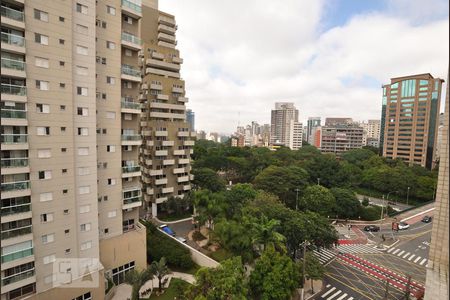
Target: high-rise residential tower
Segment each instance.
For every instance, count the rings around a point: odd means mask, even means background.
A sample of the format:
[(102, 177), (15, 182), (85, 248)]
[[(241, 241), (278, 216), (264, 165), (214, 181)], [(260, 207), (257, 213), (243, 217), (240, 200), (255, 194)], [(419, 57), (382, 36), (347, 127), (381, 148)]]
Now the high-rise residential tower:
[(271, 137), (270, 135), (271, 144), (282, 144), (289, 148), (289, 137), (293, 135), (289, 133), (292, 127), (290, 123), (293, 122), (298, 122), (299, 111), (295, 108), (294, 103), (286, 102), (276, 102), (275, 105), (275, 109), (271, 111)]
[[(30, 296), (40, 299), (102, 299), (104, 295), (104, 272), (116, 283), (121, 283), (127, 270), (146, 267), (146, 231), (138, 221), (141, 202), (140, 169), (138, 165), (138, 149), (141, 139), (138, 131), (140, 110), (137, 100), (141, 78), (138, 66), (138, 53), (142, 48), (140, 38), (141, 3), (137, 0), (108, 1), (98, 0), (61, 1), (12, 0), (2, 1), (1, 28), (1, 87), (1, 257), (2, 299), (12, 299)], [(82, 277), (87, 271), (98, 281), (88, 286)], [(72, 281), (66, 284), (69, 274)]]
[(190, 129), (191, 131), (195, 131), (195, 114), (191, 109), (187, 109), (186, 112), (186, 120), (189, 125), (190, 125)]
[(180, 67), (183, 61), (176, 47), (177, 42), (175, 35), (177, 28), (174, 16), (160, 11), (154, 7), (143, 5), (142, 34), (143, 42), (142, 65), (143, 83), (142, 81), (140, 100), (142, 104), (141, 127), (143, 138), (140, 157), (143, 169), (142, 180), (146, 212), (155, 217), (161, 208), (160, 204), (172, 197), (182, 198), (191, 188), (190, 182), (194, 179), (191, 173), (190, 158), (193, 151), (195, 133), (186, 121), (186, 110), (185, 103), (189, 100), (185, 96), (185, 84), (180, 75)]
[(307, 127), (306, 138), (308, 143), (312, 145), (315, 144), (314, 141), (314, 136), (313, 132), (314, 128), (322, 126), (321, 125), (321, 118), (319, 117), (309, 117), (307, 121)]
[(417, 164), (430, 169), (435, 165), (435, 150), (438, 128), (438, 120), (440, 105), (441, 92), (443, 79), (435, 78), (429, 73), (395, 78), (391, 78), (391, 83), (383, 86), (381, 133), (381, 138), (380, 145), (382, 148), (382, 155), (392, 159), (401, 159), (411, 164)]
[[(440, 156), (439, 171), (437, 189), (430, 248), (427, 270), (425, 296), (424, 300), (441, 299), (448, 299), (449, 295), (449, 246), (448, 248), (449, 239), (449, 149), (449, 87), (447, 83), (444, 120), (442, 131), (442, 138), (440, 146)], [(447, 81), (450, 79), (447, 76)]]
[(344, 152), (354, 149), (360, 148), (364, 145), (362, 144), (363, 136), (363, 128), (361, 127), (350, 118), (327, 118), (324, 126), (322, 126), (320, 130), (321, 140), (320, 146), (321, 152), (326, 153), (333, 153), (338, 157)]
[(366, 122), (360, 122), (359, 124), (363, 129), (363, 145), (366, 146), (370, 146), (379, 147), (380, 131), (381, 121), (379, 120), (369, 120)]

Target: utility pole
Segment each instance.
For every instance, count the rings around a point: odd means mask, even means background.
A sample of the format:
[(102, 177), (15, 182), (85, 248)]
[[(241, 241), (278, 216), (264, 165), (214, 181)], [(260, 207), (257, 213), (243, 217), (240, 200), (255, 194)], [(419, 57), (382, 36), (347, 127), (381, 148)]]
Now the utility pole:
[(408, 279), (405, 292), (405, 300), (410, 300), (410, 291), (411, 277), (409, 274), (407, 277)]
[(407, 200), (406, 204), (408, 205), (409, 201), (409, 192), (410, 188), (408, 185), (407, 190)]
[(305, 240), (303, 244), (303, 257), (302, 274), (302, 281), (301, 296), (301, 300), (304, 300), (305, 279), (305, 275), (306, 257), (306, 245), (307, 241)]
[(388, 279), (386, 279), (386, 283), (385, 294), (383, 300), (388, 300), (389, 292), (389, 284)]
[[(384, 198), (384, 194), (383, 193), (382, 198), (381, 212), (380, 219), (380, 240), (381, 238), (381, 229), (383, 218), (383, 210), (385, 202)], [(381, 248), (383, 247), (382, 244), (383, 243), (381, 239), (378, 246), (378, 248), (382, 249)]]
[(317, 184), (320, 185), (320, 178), (317, 178)]
[(297, 188), (295, 189), (296, 193), (296, 202), (295, 209), (297, 212), (298, 208), (298, 195), (299, 189)]

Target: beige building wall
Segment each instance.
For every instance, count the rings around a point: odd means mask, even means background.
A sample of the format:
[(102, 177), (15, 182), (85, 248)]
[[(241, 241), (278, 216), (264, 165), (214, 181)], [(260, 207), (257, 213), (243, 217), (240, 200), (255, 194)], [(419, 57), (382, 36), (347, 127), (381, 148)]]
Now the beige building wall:
[[(434, 215), (431, 241), (427, 271), (425, 295), (425, 300), (438, 299), (448, 299), (449, 295), (449, 130), (449, 85), (447, 84), (445, 107), (445, 119), (442, 134), (442, 139), (440, 151), (441, 156), (439, 168), (439, 173)], [(448, 83), (449, 77), (446, 78)]]

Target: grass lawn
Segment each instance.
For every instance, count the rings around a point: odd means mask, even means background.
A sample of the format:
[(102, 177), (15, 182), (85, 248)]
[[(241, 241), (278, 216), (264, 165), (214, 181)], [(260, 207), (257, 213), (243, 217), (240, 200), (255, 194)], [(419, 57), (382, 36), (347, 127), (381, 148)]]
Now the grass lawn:
[(191, 268), (186, 270), (186, 269), (177, 268), (173, 267), (170, 267), (170, 270), (173, 271), (177, 272), (186, 273), (190, 274), (195, 275), (196, 273), (200, 268), (200, 266), (196, 264), (193, 264), (195, 265)]
[(182, 280), (177, 278), (172, 278), (169, 286), (162, 295), (158, 296), (156, 296), (155, 291), (157, 291), (157, 288), (155, 289), (150, 297), (145, 299), (152, 300), (157, 300), (155, 299), (162, 300), (172, 300), (177, 296), (176, 292), (174, 288), (174, 283), (178, 281), (179, 282), (186, 282)]
[(217, 261), (220, 262), (227, 259), (231, 258), (233, 255), (226, 250), (222, 248), (221, 248), (214, 252), (213, 252), (210, 254), (211, 258), (212, 258)]

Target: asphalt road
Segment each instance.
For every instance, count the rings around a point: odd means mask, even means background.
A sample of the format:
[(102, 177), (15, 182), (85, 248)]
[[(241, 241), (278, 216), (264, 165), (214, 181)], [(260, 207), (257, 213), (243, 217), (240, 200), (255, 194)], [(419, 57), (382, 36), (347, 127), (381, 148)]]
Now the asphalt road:
[[(408, 208), (412, 207), (412, 205), (407, 205), (402, 203), (396, 202), (393, 200), (385, 200), (378, 198), (361, 195), (358, 194), (357, 196), (358, 200), (362, 201), (364, 198), (365, 197), (369, 198), (369, 202), (376, 205), (383, 206), (390, 205), (392, 208), (397, 209), (400, 211), (402, 211)], [(395, 204), (388, 204), (388, 202), (397, 203)]]

